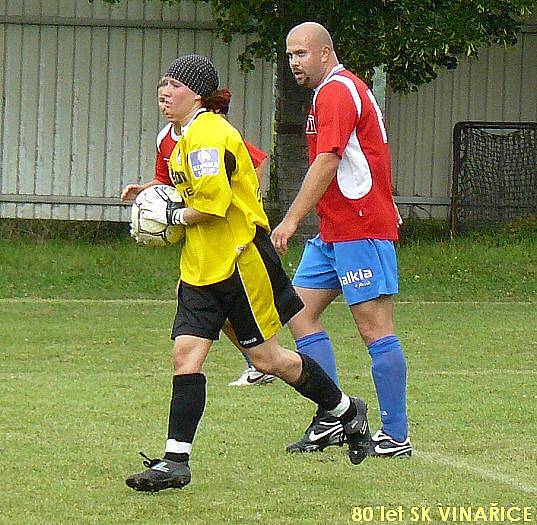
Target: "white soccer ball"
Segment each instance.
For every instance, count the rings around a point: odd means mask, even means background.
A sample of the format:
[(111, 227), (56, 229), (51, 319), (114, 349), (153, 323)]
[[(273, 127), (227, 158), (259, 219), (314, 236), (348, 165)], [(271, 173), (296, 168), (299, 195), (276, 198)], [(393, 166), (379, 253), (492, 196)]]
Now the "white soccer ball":
[(159, 247), (174, 244), (178, 244), (184, 240), (185, 234), (185, 227), (182, 225), (170, 225), (148, 218), (147, 211), (160, 209), (165, 217), (166, 201), (163, 197), (161, 192), (164, 192), (173, 202), (182, 202), (182, 198), (178, 193), (175, 188), (165, 185), (154, 185), (147, 188), (140, 193), (133, 204), (131, 212), (131, 227), (130, 231), (131, 235), (137, 243), (149, 246), (155, 246)]

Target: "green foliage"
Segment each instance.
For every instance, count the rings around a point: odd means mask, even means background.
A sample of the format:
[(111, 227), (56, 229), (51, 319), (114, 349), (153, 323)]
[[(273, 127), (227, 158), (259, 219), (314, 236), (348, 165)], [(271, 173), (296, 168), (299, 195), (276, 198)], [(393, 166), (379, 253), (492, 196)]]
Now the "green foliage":
[[(478, 48), (486, 45), (497, 44), (504, 46), (515, 44), (521, 24), (520, 20), (531, 13), (536, 4), (535, 0), (482, 0), (475, 2), (464, 0), (322, 0), (283, 0), (279, 1), (257, 0), (193, 0), (211, 4), (217, 23), (219, 35), (224, 42), (230, 42), (234, 34), (256, 35), (239, 59), (244, 70), (253, 69), (255, 57), (274, 61), (277, 55), (284, 52), (285, 38), (289, 29), (298, 23), (309, 20), (321, 23), (331, 31), (340, 60), (367, 80), (372, 78), (374, 67), (382, 67), (386, 71), (391, 87), (397, 91), (415, 90), (418, 85), (434, 80), (440, 68), (455, 68), (459, 57), (464, 55), (478, 57)], [(103, 0), (112, 4), (122, 0)]]

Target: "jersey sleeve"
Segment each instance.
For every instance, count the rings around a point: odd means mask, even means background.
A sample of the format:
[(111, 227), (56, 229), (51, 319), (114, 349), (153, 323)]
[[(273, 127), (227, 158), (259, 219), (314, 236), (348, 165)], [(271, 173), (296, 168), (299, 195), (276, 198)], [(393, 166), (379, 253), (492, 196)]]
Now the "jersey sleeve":
[(257, 168), (268, 156), (266, 153), (244, 139), (244, 143), (253, 162), (254, 168)]
[(193, 195), (189, 204), (195, 209), (200, 212), (224, 217), (231, 202), (232, 194), (228, 176), (234, 169), (233, 162), (223, 144), (212, 144), (202, 143), (190, 148), (187, 157), (188, 168), (192, 175), (191, 179)]
[(341, 158), (352, 132), (356, 127), (359, 118), (358, 111), (356, 104), (348, 88), (344, 85), (336, 81), (332, 81), (322, 88), (317, 97), (315, 111), (317, 118), (316, 126), (317, 128), (317, 145), (316, 150), (317, 154), (322, 153), (335, 153)]
[(169, 176), (168, 162), (164, 158), (162, 153), (158, 148), (157, 150), (156, 160), (155, 167), (155, 179), (159, 181), (160, 183), (168, 185), (173, 186), (173, 184)]

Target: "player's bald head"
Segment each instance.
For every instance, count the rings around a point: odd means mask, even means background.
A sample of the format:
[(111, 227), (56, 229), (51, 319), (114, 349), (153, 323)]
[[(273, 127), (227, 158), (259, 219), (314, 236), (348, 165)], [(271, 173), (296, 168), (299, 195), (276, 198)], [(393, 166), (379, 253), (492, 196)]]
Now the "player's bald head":
[(287, 35), (287, 39), (294, 38), (303, 39), (309, 43), (321, 47), (328, 46), (333, 51), (334, 49), (333, 42), (330, 34), (326, 28), (320, 24), (315, 22), (304, 22), (292, 28)]
[(288, 57), (290, 67), (298, 84), (308, 88), (315, 89), (338, 63), (333, 47), (332, 39), (325, 27), (315, 22), (304, 22), (292, 28), (286, 38), (286, 53)]

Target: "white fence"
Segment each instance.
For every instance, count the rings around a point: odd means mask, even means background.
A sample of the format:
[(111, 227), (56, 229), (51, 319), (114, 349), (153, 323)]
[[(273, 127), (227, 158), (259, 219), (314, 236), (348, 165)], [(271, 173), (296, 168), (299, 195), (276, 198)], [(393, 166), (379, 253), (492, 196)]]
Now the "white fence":
[(72, 219), (79, 220), (128, 220), (128, 210), (118, 202), (120, 190), (128, 182), (149, 180), (153, 177), (156, 133), (164, 123), (159, 117), (156, 99), (156, 83), (170, 62), (178, 55), (196, 52), (210, 57), (220, 72), (221, 86), (228, 86), (233, 94), (229, 119), (249, 140), (267, 152), (271, 150), (273, 106), (273, 67), (259, 60), (255, 71), (246, 75), (240, 72), (236, 59), (247, 43), (245, 37), (238, 37), (228, 46), (217, 40), (211, 14), (206, 5), (181, 4), (170, 6), (158, 1), (128, 0), (117, 6), (110, 6), (98, 0), (94, 2), (67, 0), (0, 0), (0, 88), (3, 94), (0, 116), (0, 217)]

